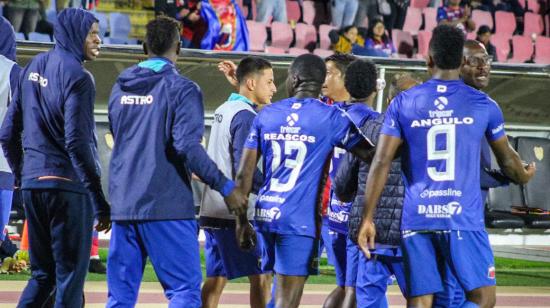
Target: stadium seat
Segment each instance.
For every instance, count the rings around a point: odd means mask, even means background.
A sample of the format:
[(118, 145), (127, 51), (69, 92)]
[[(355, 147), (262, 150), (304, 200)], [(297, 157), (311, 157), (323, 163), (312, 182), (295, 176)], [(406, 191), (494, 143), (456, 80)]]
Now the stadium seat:
[(317, 34), (314, 26), (309, 24), (301, 23), (297, 23), (295, 28), (296, 40), (295, 47), (300, 48), (304, 48), (312, 50), (316, 47)]
[(526, 7), (526, 0), (520, 0), (518, 1), (522, 9), (525, 9)]
[(299, 3), (295, 0), (286, 0), (286, 4), (287, 18), (289, 22), (292, 21), (296, 22), (300, 21), (301, 15)]
[(20, 41), (19, 40), (23, 41), (26, 40), (24, 33), (20, 32), (16, 32), (15, 35), (16, 40)]
[(539, 0), (527, 0), (527, 9), (532, 12), (538, 14), (540, 13), (540, 5), (538, 1)]
[(432, 31), (419, 31), (417, 36), (418, 42), (418, 51), (417, 58), (424, 59), (427, 57), (429, 49), (429, 43), (431, 39), (432, 35)]
[(495, 47), (497, 54), (497, 58), (498, 62), (507, 62), (508, 56), (510, 53), (511, 48), (510, 45), (510, 36), (507, 35), (495, 34), (491, 36), (491, 42)]
[(293, 47), (288, 50), (288, 54), (293, 55), (300, 55), (310, 53), (309, 50), (302, 48)]
[(110, 34), (111, 42), (109, 43), (116, 44), (121, 44), (120, 42), (128, 40), (129, 35), (131, 30), (131, 25), (129, 16), (127, 14), (119, 13), (109, 13), (110, 27)]
[(321, 25), (320, 24), (319, 29), (320, 49), (330, 49), (331, 41), (329, 36), (329, 32), (332, 30), (336, 29), (336, 28), (330, 25)]
[(313, 1), (304, 1), (302, 2), (303, 22), (310, 25), (313, 25), (314, 23), (316, 12), (315, 6), (315, 2)]
[(32, 32), (28, 34), (29, 37), (29, 41), (40, 42), (53, 42), (48, 34), (46, 34), (34, 32)]
[(265, 50), (265, 53), (269, 54), (273, 54), (280, 55), (285, 54), (285, 49), (281, 48), (268, 46)]
[(292, 30), (289, 24), (285, 23), (277, 22), (273, 22), (271, 25), (271, 33), (272, 41), (271, 46), (276, 47), (283, 48), (284, 50), (288, 50), (293, 38)]
[(507, 61), (513, 63), (523, 63), (528, 60), (530, 60), (534, 52), (531, 37), (527, 36), (520, 36), (516, 35), (512, 37), (513, 54), (512, 58)]
[(546, 64), (550, 64), (550, 38), (542, 36), (539, 36), (535, 44), (535, 57), (534, 59), (535, 63)]
[(533, 137), (517, 137), (517, 151), (523, 161), (536, 163), (537, 172), (533, 178), (526, 184), (522, 185), (526, 205), (531, 208), (538, 208), (546, 210), (550, 210), (550, 192), (549, 188), (550, 168), (550, 139)]
[(516, 215), (509, 213), (500, 211), (490, 210), (486, 209), (485, 214), (485, 222), (486, 228), (507, 229), (523, 228), (525, 225), (525, 221), (520, 217)]
[(466, 35), (466, 39), (469, 40), (475, 40), (477, 36), (476, 33), (477, 32), (468, 32)]
[(394, 29), (392, 31), (393, 38), (393, 42), (399, 56), (403, 58), (404, 56), (408, 57), (412, 56), (412, 50), (414, 45), (414, 41), (412, 36), (410, 32)]
[(498, 11), (496, 11), (495, 14), (495, 34), (500, 34), (505, 35), (512, 36), (515, 31), (516, 27), (516, 20), (514, 14), (510, 12)]
[(412, 0), (410, 1), (410, 5), (409, 7), (417, 8), (422, 9), (428, 7), (430, 0)]
[(94, 12), (95, 17), (97, 18), (99, 22), (99, 26), (100, 34), (101, 38), (104, 38), (107, 31), (108, 31), (109, 27), (108, 18), (107, 14), (99, 12)]
[(418, 33), (422, 24), (422, 13), (421, 9), (408, 7), (406, 15), (405, 20), (402, 31), (408, 31), (410, 34), (415, 35)]
[(472, 12), (472, 16), (471, 18), (474, 23), (476, 28), (474, 32), (477, 32), (480, 26), (485, 25), (492, 29), (494, 28), (493, 18), (490, 12), (479, 10), (473, 10)]
[(529, 12), (526, 12), (524, 16), (524, 30), (523, 34), (527, 36), (528, 35), (532, 35), (530, 34), (535, 33), (538, 35), (542, 34), (544, 30), (544, 25), (542, 16), (538, 14)]
[(250, 51), (264, 51), (267, 38), (267, 32), (266, 28), (264, 24), (249, 20), (246, 21), (246, 22), (249, 33), (250, 43)]
[(423, 9), (424, 21), (424, 29), (425, 31), (429, 31), (431, 32), (437, 25), (437, 8), (428, 7)]
[(324, 49), (315, 49), (313, 52), (314, 54), (319, 56), (323, 58), (325, 58), (332, 55), (333, 53), (333, 51)]

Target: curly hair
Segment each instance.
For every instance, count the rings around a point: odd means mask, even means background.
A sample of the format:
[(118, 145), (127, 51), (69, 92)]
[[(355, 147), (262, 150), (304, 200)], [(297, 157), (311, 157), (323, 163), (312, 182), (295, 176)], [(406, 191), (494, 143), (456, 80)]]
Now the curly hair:
[(438, 25), (433, 31), (432, 39), (429, 44), (430, 55), (438, 68), (447, 70), (459, 68), (462, 62), (465, 39), (464, 34), (459, 28), (448, 25)]
[(356, 99), (364, 99), (370, 96), (376, 90), (377, 82), (377, 71), (376, 66), (371, 60), (366, 60), (358, 59), (351, 63), (348, 67), (345, 74), (345, 87), (352, 97)]
[(146, 33), (145, 40), (148, 51), (156, 55), (164, 55), (175, 43), (179, 42), (180, 24), (175, 19), (164, 16), (159, 16), (146, 24)]

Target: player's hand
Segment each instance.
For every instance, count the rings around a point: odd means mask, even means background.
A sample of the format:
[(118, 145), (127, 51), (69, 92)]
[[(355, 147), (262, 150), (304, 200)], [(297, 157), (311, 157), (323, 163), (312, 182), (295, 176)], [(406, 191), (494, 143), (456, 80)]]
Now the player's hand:
[(227, 60), (225, 60), (219, 63), (218, 64), (218, 70), (223, 73), (227, 80), (233, 87), (237, 88), (238, 86), (238, 81), (236, 75), (237, 67), (235, 63), (231, 61)]
[(98, 222), (95, 227), (95, 230), (99, 232), (103, 231), (105, 232), (109, 232), (111, 228), (111, 223), (110, 216), (100, 216), (97, 218)]
[(375, 249), (375, 239), (376, 231), (375, 226), (372, 221), (367, 220), (363, 220), (360, 227), (357, 240), (359, 246), (367, 258), (370, 259), (371, 255), (369, 249)]
[(248, 203), (248, 198), (242, 193), (240, 189), (236, 187), (231, 193), (230, 195), (224, 198), (224, 200), (228, 208), (231, 213), (237, 216), (244, 215), (242, 214), (246, 215)]
[(249, 251), (255, 248), (257, 240), (255, 231), (252, 226), (249, 222), (246, 222), (241, 224), (237, 224), (236, 229), (236, 236), (240, 250)]
[(528, 177), (528, 179), (530, 179), (535, 175), (536, 171), (536, 166), (535, 162), (532, 162), (525, 166), (525, 169)]

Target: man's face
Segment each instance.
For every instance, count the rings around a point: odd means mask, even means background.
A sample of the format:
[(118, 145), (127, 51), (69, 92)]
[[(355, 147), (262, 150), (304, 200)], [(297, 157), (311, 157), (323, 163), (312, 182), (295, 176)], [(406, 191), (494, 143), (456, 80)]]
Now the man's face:
[(326, 62), (326, 67), (327, 71), (325, 81), (322, 87), (322, 95), (334, 100), (338, 99), (342, 94), (347, 92), (345, 88), (344, 74), (337, 68), (336, 64), (332, 61)]
[(92, 25), (84, 43), (84, 56), (85, 60), (94, 61), (99, 54), (101, 40), (99, 36), (99, 26), (97, 22), (92, 24)]
[(271, 103), (272, 97), (277, 91), (274, 81), (274, 76), (272, 68), (268, 68), (263, 70), (259, 73), (254, 76), (255, 86), (253, 93), (256, 98), (256, 102), (259, 108), (261, 108), (266, 105)]
[(487, 45), (489, 42), (491, 37), (491, 33), (489, 32), (485, 32), (487, 33), (480, 34), (478, 38), (484, 45)]
[(461, 75), (465, 83), (479, 90), (485, 88), (489, 83), (491, 63), (491, 58), (487, 53), (484, 47), (480, 45), (481, 46), (475, 48), (465, 47), (464, 51), (464, 55), (466, 59), (464, 64), (461, 69)]

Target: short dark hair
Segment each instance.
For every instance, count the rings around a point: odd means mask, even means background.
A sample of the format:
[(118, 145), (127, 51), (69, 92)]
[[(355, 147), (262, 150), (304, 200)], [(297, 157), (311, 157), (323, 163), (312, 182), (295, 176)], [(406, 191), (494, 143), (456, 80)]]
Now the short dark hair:
[(180, 24), (175, 19), (164, 16), (158, 16), (146, 24), (146, 35), (145, 40), (148, 52), (150, 52), (156, 55), (164, 55), (175, 43), (179, 41), (180, 31)]
[(236, 77), (239, 83), (245, 82), (247, 76), (258, 73), (265, 69), (269, 69), (273, 67), (270, 62), (261, 57), (247, 56), (241, 60), (237, 68), (236, 73)]
[(441, 69), (458, 69), (462, 62), (464, 44), (465, 40), (464, 33), (459, 28), (448, 25), (439, 25), (433, 30), (433, 34), (429, 44), (430, 53), (436, 66)]
[(363, 99), (369, 97), (376, 90), (377, 82), (377, 71), (376, 66), (371, 60), (366, 60), (358, 59), (350, 64), (347, 69), (345, 75), (345, 87), (353, 99)]
[[(379, 23), (381, 23), (385, 26), (383, 19), (379, 18), (374, 18), (369, 22), (369, 26), (368, 26), (366, 38), (369, 38), (374, 40), (374, 35), (373, 31), (375, 26)], [(389, 38), (385, 31), (381, 38), (384, 44), (386, 44), (389, 42)]]
[(353, 62), (358, 59), (357, 57), (350, 54), (339, 53), (335, 53), (335, 54), (329, 56), (324, 59), (325, 63), (330, 62), (328, 61), (334, 62), (338, 70), (343, 74), (345, 74), (348, 66)]
[(323, 61), (319, 56), (311, 54), (304, 54), (297, 57), (292, 63), (289, 69), (289, 74), (296, 75), (301, 82), (313, 82), (322, 85), (324, 82), (326, 74), (326, 69), (325, 65)]
[(478, 28), (477, 33), (478, 36), (486, 33), (490, 33), (492, 32), (490, 27), (486, 25), (482, 25)]

